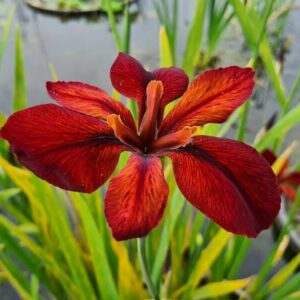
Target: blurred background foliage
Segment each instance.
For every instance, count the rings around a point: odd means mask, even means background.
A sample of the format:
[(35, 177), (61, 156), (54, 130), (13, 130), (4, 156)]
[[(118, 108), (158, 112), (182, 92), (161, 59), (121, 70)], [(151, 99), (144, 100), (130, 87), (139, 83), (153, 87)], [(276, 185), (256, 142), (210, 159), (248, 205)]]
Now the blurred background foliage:
[[(48, 299), (148, 299), (300, 299), (299, 249), (294, 247), (299, 233), (297, 218), (300, 201), (300, 190), (293, 202), (283, 198), (283, 222), (277, 222), (274, 231), (274, 242), (269, 242), (269, 252), (263, 251), (263, 261), (253, 273), (245, 272), (245, 264), (255, 264), (251, 255), (253, 240), (226, 232), (194, 210), (177, 189), (168, 160), (165, 174), (170, 185), (169, 200), (163, 222), (142, 241), (141, 251), (137, 253), (137, 241), (116, 242), (112, 237), (103, 213), (103, 198), (107, 185), (91, 195), (67, 192), (51, 186), (20, 166), (11, 153), (7, 143), (0, 139), (0, 292), (2, 300), (1, 288), (8, 282), (18, 294), (5, 299)], [(120, 51), (132, 53), (139, 58), (151, 57), (146, 64), (165, 67), (175, 65), (182, 67), (191, 79), (197, 74), (208, 68), (223, 66), (229, 62), (253, 67), (256, 71), (256, 91), (252, 99), (235, 112), (224, 124), (211, 124), (203, 126), (201, 134), (232, 137), (253, 145), (259, 152), (269, 148), (279, 157), (273, 165), (274, 172), (278, 175), (283, 164), (290, 159), (290, 170), (300, 170), (300, 159), (297, 141), (299, 134), (300, 111), (299, 95), (300, 83), (300, 60), (291, 62), (297, 70), (286, 84), (283, 76), (289, 51), (297, 41), (291, 41), (287, 28), (290, 15), (299, 9), (299, 2), (291, 0), (195, 0), (186, 2), (182, 0), (146, 0), (134, 3), (111, 0), (98, 2), (97, 10), (104, 7), (105, 15), (92, 15), (87, 17), (98, 26), (106, 26), (110, 40), (92, 33), (87, 36), (78, 34), (75, 46), (86, 42), (89, 49), (94, 46), (91, 41), (98, 39), (102, 48), (108, 53)], [(5, 115), (42, 101), (47, 102), (47, 98), (31, 100), (28, 96), (40, 95), (28, 90), (28, 85), (39, 91), (43, 89), (43, 85), (32, 82), (35, 58), (34, 51), (28, 55), (23, 43), (25, 37), (24, 22), (26, 9), (20, 1), (15, 2), (1, 2), (0, 29), (0, 86), (2, 112), (0, 118), (1, 125), (6, 121)], [(55, 32), (51, 28), (42, 35), (37, 20), (39, 12), (32, 12), (36, 45), (42, 50), (44, 62), (47, 66), (47, 79), (69, 79), (59, 75), (64, 73), (60, 58), (54, 63), (49, 54), (56, 46), (60, 55), (64, 51), (58, 43), (50, 46), (47, 42)], [(62, 26), (68, 26), (64, 9), (70, 7), (78, 13), (85, 10), (88, 1), (78, 0), (55, 1), (64, 13)], [(156, 38), (147, 42), (157, 45), (157, 53), (153, 54), (154, 45), (141, 54), (132, 39), (138, 34)], [(86, 67), (86, 57), (78, 58), (70, 56), (68, 60), (76, 66), (70, 72), (75, 74)], [(146, 17), (149, 9), (152, 14), (152, 27), (147, 24), (139, 31), (134, 26), (135, 19)], [(110, 63), (106, 57), (102, 57), (103, 65), (96, 65), (101, 73), (101, 80), (108, 82), (108, 68)], [(135, 110), (133, 103), (121, 98), (114, 92), (115, 96)], [(127, 157), (125, 153), (120, 158), (119, 169), (125, 164)], [(255, 117), (256, 107), (263, 109), (263, 116)], [(146, 257), (148, 265), (140, 266), (140, 256)], [(87, 34), (90, 29), (90, 23), (83, 23)], [(71, 22), (83, 22), (71, 15)], [(266, 104), (264, 99), (270, 95), (272, 99)], [(224, 40), (227, 40), (226, 51), (224, 56)], [(1, 80), (9, 80), (9, 85), (3, 84)], [(93, 47), (93, 53), (101, 50)], [(229, 51), (232, 58), (226, 60)], [(183, 14), (186, 7), (189, 13)]]

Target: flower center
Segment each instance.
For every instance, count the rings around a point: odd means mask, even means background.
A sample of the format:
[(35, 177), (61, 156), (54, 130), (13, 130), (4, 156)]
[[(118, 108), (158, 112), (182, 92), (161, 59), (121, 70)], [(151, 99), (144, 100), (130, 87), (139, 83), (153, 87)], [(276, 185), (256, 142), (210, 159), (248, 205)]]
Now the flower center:
[(163, 95), (163, 85), (161, 81), (153, 80), (148, 85), (146, 91), (146, 109), (139, 128), (138, 133), (134, 130), (125, 125), (120, 116), (115, 114), (110, 115), (107, 119), (108, 124), (113, 128), (115, 136), (119, 138), (121, 141), (137, 151), (145, 153), (156, 153), (178, 148), (187, 145), (191, 140), (191, 138), (197, 127), (191, 127), (187, 126), (180, 130), (161, 137), (157, 138), (159, 124), (159, 120), (161, 112), (161, 102)]
[(130, 147), (139, 151), (143, 151), (144, 147), (140, 138), (135, 131), (124, 124), (120, 116), (115, 114), (111, 114), (113, 115), (108, 116), (107, 121), (108, 123), (114, 131), (115, 136), (119, 138), (122, 142)]
[(196, 132), (197, 128), (198, 127), (192, 126), (194, 127), (187, 126), (182, 129), (178, 131), (169, 134), (161, 137), (153, 141), (149, 148), (150, 153), (155, 153), (176, 149), (180, 147), (183, 147), (190, 143), (192, 139), (192, 135)]

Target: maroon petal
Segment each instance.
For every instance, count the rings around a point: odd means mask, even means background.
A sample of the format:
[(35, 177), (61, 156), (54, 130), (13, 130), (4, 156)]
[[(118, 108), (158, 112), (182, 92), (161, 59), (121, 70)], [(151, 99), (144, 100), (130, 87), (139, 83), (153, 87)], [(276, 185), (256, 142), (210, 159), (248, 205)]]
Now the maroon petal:
[(168, 153), (173, 162), (175, 176), (178, 186), (185, 197), (197, 208), (222, 227), (227, 230), (236, 234), (246, 235), (249, 237), (256, 237), (261, 230), (266, 229), (272, 224), (280, 208), (280, 191), (270, 165), (266, 161), (255, 149), (245, 144), (227, 139), (202, 136), (194, 138), (193, 143), (190, 145)]
[(61, 105), (72, 110), (105, 120), (106, 120), (109, 115), (114, 114), (120, 115), (125, 124), (135, 130), (135, 124), (132, 116), (129, 110), (121, 103), (113, 99), (103, 90), (95, 86), (79, 82), (67, 82), (59, 81), (57, 82), (47, 82), (46, 86), (50, 97), (57, 101)]
[(119, 53), (119, 54), (112, 66), (110, 72), (111, 81), (114, 88), (123, 95), (127, 97), (136, 101), (138, 105), (139, 109), (139, 121), (144, 114), (145, 108), (145, 96), (146, 88), (148, 83), (152, 78), (152, 74), (146, 71), (142, 65), (138, 61), (132, 57), (124, 53)]
[(171, 132), (177, 131), (187, 126), (200, 126), (209, 123), (221, 123), (225, 121), (233, 111), (241, 105), (251, 96), (254, 85), (254, 73), (252, 69), (248, 68), (242, 68), (235, 66), (207, 71), (197, 77), (188, 88), (181, 99), (165, 118), (162, 123), (159, 135), (161, 136)]
[(56, 105), (49, 104), (37, 106), (20, 111), (12, 115), (1, 130), (1, 137), (7, 140), (10, 144), (19, 161), (38, 176), (43, 179), (54, 185), (67, 190), (86, 192), (91, 192), (95, 190), (107, 180), (114, 170), (118, 162), (119, 154), (127, 148), (113, 135), (113, 131), (109, 126), (95, 118), (60, 107)]
[(188, 77), (181, 69), (174, 67), (157, 69), (152, 72), (146, 71), (142, 65), (134, 58), (124, 53), (120, 53), (112, 66), (110, 74), (112, 84), (115, 89), (123, 95), (136, 101), (139, 108), (139, 122), (140, 124), (146, 108), (146, 87), (151, 80), (158, 80), (163, 83), (164, 91), (160, 111), (160, 118), (161, 120), (165, 105), (174, 100), (182, 96), (188, 85)]
[(133, 154), (129, 159), (125, 168), (116, 176), (111, 181), (105, 199), (105, 213), (109, 226), (111, 227), (114, 238), (118, 240), (124, 240), (132, 238), (145, 236), (159, 223), (163, 215), (168, 195), (168, 186), (165, 180), (163, 172), (162, 165), (160, 158), (153, 156), (145, 156), (137, 154)]
[(181, 97), (186, 90), (189, 82), (188, 76), (184, 73), (184, 71), (180, 69), (175, 67), (170, 67), (172, 68), (160, 68), (153, 71), (154, 79), (162, 81), (163, 85), (164, 91), (162, 102), (163, 107), (169, 103), (170, 102)]
[(265, 150), (261, 153), (263, 157), (267, 160), (270, 165), (271, 165), (275, 162), (277, 158), (273, 152), (271, 150), (267, 149)]

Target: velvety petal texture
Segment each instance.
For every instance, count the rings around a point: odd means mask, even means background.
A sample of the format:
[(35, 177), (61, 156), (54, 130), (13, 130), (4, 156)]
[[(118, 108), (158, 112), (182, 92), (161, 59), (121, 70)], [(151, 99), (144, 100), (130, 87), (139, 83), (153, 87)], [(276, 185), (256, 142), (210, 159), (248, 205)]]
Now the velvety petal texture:
[(117, 164), (120, 152), (127, 149), (113, 134), (113, 131), (108, 125), (97, 119), (53, 104), (40, 105), (17, 112), (10, 116), (0, 133), (2, 138), (6, 139), (10, 144), (19, 161), (38, 176), (52, 184), (61, 188), (68, 190), (83, 192), (91, 192), (95, 190), (105, 182), (114, 170)]
[(59, 81), (57, 82), (47, 82), (46, 87), (50, 96), (61, 105), (72, 110), (105, 120), (106, 120), (109, 115), (114, 114), (120, 115), (124, 123), (131, 128), (135, 129), (135, 124), (132, 116), (129, 110), (121, 103), (113, 99), (103, 90), (95, 86), (79, 82), (69, 82)]
[(160, 158), (153, 156), (145, 156), (138, 154), (133, 154), (129, 159), (125, 168), (116, 176), (111, 181), (105, 199), (105, 213), (108, 223), (112, 230), (113, 235), (116, 240), (124, 240), (132, 238), (145, 236), (159, 223), (162, 218), (168, 195), (168, 186), (165, 180), (163, 172), (162, 165)]
[(192, 144), (168, 153), (172, 160), (176, 179), (179, 188), (185, 197), (197, 208), (222, 227), (227, 230), (236, 234), (246, 235), (249, 237), (256, 237), (260, 231), (269, 227), (273, 222), (280, 208), (280, 193), (276, 182), (276, 178), (268, 162), (253, 148), (240, 142), (233, 141), (233, 140), (201, 136), (199, 137), (194, 137)]
[(232, 67), (222, 68), (215, 70), (206, 71), (195, 79), (185, 93), (177, 105), (173, 108), (162, 122), (160, 132), (160, 136), (171, 132), (177, 131), (186, 126), (199, 126), (208, 123), (221, 123), (225, 121), (231, 113), (248, 99), (252, 93), (254, 85), (254, 73), (252, 69), (248, 68), (241, 68), (233, 65)]

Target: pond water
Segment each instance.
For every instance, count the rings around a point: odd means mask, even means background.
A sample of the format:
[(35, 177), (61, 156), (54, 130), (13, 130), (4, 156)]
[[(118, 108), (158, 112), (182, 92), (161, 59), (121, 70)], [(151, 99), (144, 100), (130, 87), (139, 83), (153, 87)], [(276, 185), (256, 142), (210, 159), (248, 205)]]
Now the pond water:
[[(47, 95), (44, 84), (48, 80), (52, 80), (47, 63), (53, 63), (60, 79), (67, 81), (72, 80), (85, 82), (98, 85), (111, 92), (111, 86), (109, 78), (109, 68), (117, 54), (115, 43), (105, 16), (90, 19), (85, 17), (68, 19), (64, 19), (51, 15), (46, 15), (29, 8), (19, 0), (16, 14), (16, 18), (20, 25), (23, 39), (24, 57), (26, 69), (27, 92), (29, 105), (47, 103), (51, 101)], [(159, 42), (158, 40), (159, 24), (151, 1), (141, 1), (130, 8), (136, 16), (132, 28), (131, 54), (141, 61), (150, 69), (158, 67)], [(290, 15), (286, 30), (285, 36), (290, 38), (292, 42), (290, 52), (287, 56), (284, 71), (284, 81), (288, 90), (300, 69), (300, 42), (299, 38), (300, 28), (299, 10), (295, 10)], [(239, 37), (240, 28), (234, 23), (224, 36), (217, 53), (220, 58), (219, 65), (224, 66), (234, 64), (247, 65), (247, 54), (242, 51), (243, 41)], [(1, 109), (4, 114), (10, 114), (13, 86), (14, 66), (14, 39), (11, 33), (0, 73), (0, 93)], [(263, 106), (254, 105), (251, 109), (249, 128), (249, 134), (252, 138), (256, 132), (277, 109), (275, 98), (271, 86), (261, 90), (259, 99)], [(253, 248), (242, 270), (241, 276), (246, 276), (255, 273), (264, 260), (272, 245), (272, 239), (269, 231), (265, 231), (253, 244)], [(179, 61), (184, 49), (187, 30), (193, 10), (193, 2), (181, 0), (178, 41)], [(7, 300), (18, 299), (6, 285), (0, 285), (1, 300)], [(287, 143), (300, 138), (299, 127), (288, 134)], [(300, 158), (300, 149), (294, 156)]]

